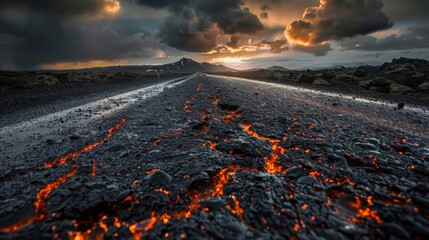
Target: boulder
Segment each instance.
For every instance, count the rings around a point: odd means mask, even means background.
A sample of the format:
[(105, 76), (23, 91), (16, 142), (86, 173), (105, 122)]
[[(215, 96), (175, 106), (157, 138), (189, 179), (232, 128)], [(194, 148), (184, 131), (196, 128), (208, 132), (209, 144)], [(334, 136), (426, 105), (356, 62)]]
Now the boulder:
[(409, 92), (412, 91), (412, 88), (408, 86), (400, 84), (395, 83), (391, 83), (390, 86), (390, 93), (395, 94), (404, 94)]
[(26, 85), (29, 87), (38, 86), (46, 86), (50, 87), (59, 84), (59, 80), (56, 78), (52, 76), (48, 75), (39, 75), (37, 76), (28, 78), (26, 81)]
[(330, 84), (329, 82), (323, 79), (319, 78), (315, 80), (314, 80), (312, 84), (314, 85), (323, 86), (329, 86)]
[(419, 90), (429, 90), (429, 81), (428, 81), (426, 82), (425, 82), (421, 84), (417, 87)]

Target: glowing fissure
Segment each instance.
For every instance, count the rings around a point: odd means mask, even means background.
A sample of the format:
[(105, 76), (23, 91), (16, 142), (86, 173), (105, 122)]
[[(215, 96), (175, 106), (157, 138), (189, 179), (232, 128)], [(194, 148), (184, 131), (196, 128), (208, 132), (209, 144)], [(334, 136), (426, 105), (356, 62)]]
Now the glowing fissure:
[[(41, 189), (39, 191), (36, 196), (36, 200), (34, 204), (35, 208), (35, 212), (34, 216), (24, 220), (16, 224), (1, 230), (0, 231), (8, 233), (13, 232), (17, 232), (25, 227), (44, 220), (47, 216), (48, 212), (46, 208), (46, 198), (50, 195), (52, 191), (56, 189), (76, 174), (77, 171), (75, 167), (74, 169), (65, 175), (61, 176), (53, 182), (46, 185)], [(68, 160), (73, 160), (79, 156), (80, 154), (88, 152), (98, 146), (106, 142), (112, 138), (114, 133), (120, 129), (126, 122), (126, 117), (121, 122), (116, 125), (108, 130), (108, 134), (102, 141), (89, 145), (78, 151), (68, 154), (57, 159), (49, 163), (45, 163), (45, 168), (51, 168), (56, 165), (64, 165), (68, 163)], [(96, 173), (96, 163), (93, 161), (91, 177), (95, 177)]]
[(55, 160), (49, 163), (45, 163), (45, 167), (47, 168), (51, 168), (56, 165), (62, 165), (66, 164), (69, 160), (73, 160), (77, 158), (80, 154), (85, 153), (86, 153), (99, 146), (108, 141), (112, 138), (114, 133), (118, 131), (125, 123), (127, 119), (125, 117), (121, 122), (116, 125), (108, 130), (108, 134), (105, 138), (98, 142), (89, 145), (84, 147), (84, 148), (75, 152), (70, 153)]
[(247, 134), (256, 138), (263, 141), (269, 141), (272, 146), (272, 152), (271, 156), (268, 156), (264, 157), (264, 159), (266, 166), (266, 171), (271, 174), (276, 174), (282, 172), (282, 168), (278, 160), (278, 158), (282, 155), (286, 153), (286, 149), (285, 149), (278, 144), (282, 141), (280, 140), (262, 136), (258, 134), (255, 130), (252, 129), (252, 124), (248, 123), (244, 124), (241, 124), (241, 125), (243, 129)]
[(148, 150), (150, 151), (151, 150), (155, 147), (159, 145), (160, 142), (168, 138), (175, 136), (180, 135), (184, 133), (183, 131), (176, 131), (174, 132), (173, 132), (157, 139), (152, 145), (152, 146), (147, 149)]
[[(241, 167), (235, 166), (231, 166), (220, 170), (213, 179), (214, 181), (211, 188), (205, 191), (201, 192), (190, 192), (190, 203), (186, 210), (176, 212), (169, 214), (170, 213), (165, 213), (157, 215), (154, 211), (150, 218), (137, 223), (133, 224), (129, 227), (130, 232), (134, 235), (134, 239), (140, 239), (143, 233), (152, 229), (158, 223), (167, 224), (171, 219), (190, 218), (193, 212), (201, 207), (200, 203), (207, 200), (220, 196), (224, 195), (223, 189), (225, 185), (227, 185), (230, 179)], [(243, 210), (241, 209), (238, 201), (235, 197), (231, 196), (233, 198), (235, 205), (235, 209), (230, 212), (237, 215), (242, 219)], [(231, 210), (231, 208), (227, 208)]]
[(23, 228), (33, 224), (37, 222), (43, 221), (46, 217), (48, 213), (46, 206), (46, 199), (50, 194), (50, 193), (76, 174), (77, 170), (75, 169), (65, 175), (61, 176), (53, 182), (46, 185), (40, 190), (36, 196), (36, 200), (34, 204), (35, 210), (35, 214), (31, 217), (22, 221), (21, 222), (1, 230), (1, 232), (5, 232), (7, 233), (20, 231)]

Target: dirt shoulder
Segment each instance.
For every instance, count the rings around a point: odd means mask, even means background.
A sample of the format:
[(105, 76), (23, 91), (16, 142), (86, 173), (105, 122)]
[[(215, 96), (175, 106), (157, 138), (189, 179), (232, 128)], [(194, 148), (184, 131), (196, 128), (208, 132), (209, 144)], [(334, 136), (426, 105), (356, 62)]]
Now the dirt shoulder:
[(79, 73), (28, 72), (0, 72), (0, 126), (5, 126), (17, 121), (24, 121), (29, 119), (83, 104), (100, 99), (133, 90), (152, 84), (183, 76), (190, 74), (166, 74), (159, 76), (151, 74), (129, 73), (97, 73), (93, 72)]
[(332, 92), (394, 103), (399, 103), (427, 108), (429, 105), (429, 62), (424, 60), (400, 58), (402, 59), (394, 59), (391, 63), (387, 63), (380, 66), (363, 66), (356, 68), (341, 68), (317, 70), (288, 71), (264, 70), (243, 71), (239, 72), (221, 73), (218, 75), (237, 77), (291, 85), (323, 91)]

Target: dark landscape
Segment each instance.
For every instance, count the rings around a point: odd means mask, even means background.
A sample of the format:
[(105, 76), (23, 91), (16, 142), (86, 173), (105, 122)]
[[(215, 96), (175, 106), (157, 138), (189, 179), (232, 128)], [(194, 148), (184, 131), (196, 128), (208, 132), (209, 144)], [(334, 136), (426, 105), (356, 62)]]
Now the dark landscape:
[(429, 240), (429, 25), (428, 0), (69, 0), (0, 0), (0, 240), (162, 240), (314, 240)]
[[(1, 238), (13, 239), (44, 238), (96, 239), (100, 238), (193, 239), (208, 238), (219, 239), (296, 238), (355, 239), (378, 238), (425, 239), (429, 236), (429, 196), (428, 134), (429, 114), (426, 110), (375, 102), (360, 102), (342, 95), (334, 96), (316, 93), (295, 86), (277, 85), (271, 81), (287, 83), (289, 79), (265, 77), (271, 75), (322, 77), (306, 81), (289, 80), (310, 86), (328, 74), (330, 84), (338, 83), (334, 91), (346, 85), (342, 93), (360, 85), (362, 96), (369, 93), (360, 83), (372, 76), (390, 76), (378, 69), (394, 70), (405, 64), (411, 70), (403, 70), (391, 84), (408, 84), (411, 91), (392, 96), (402, 97), (427, 91), (417, 88), (428, 78), (404, 82), (410, 71), (426, 73), (427, 61), (401, 59), (379, 67), (286, 72), (259, 70), (264, 76), (252, 74), (252, 78), (267, 79), (270, 83), (231, 78), (200, 73), (182, 77), (176, 73), (165, 73), (161, 77), (136, 73), (123, 74), (119, 73), (79, 73), (83, 80), (76, 82), (67, 80), (76, 73), (2, 73), (3, 81), (9, 76), (45, 79), (33, 86), (16, 84), (13, 91), (6, 89), (3, 93), (10, 93), (9, 118), (21, 114), (13, 110), (25, 108), (19, 91), (42, 91), (68, 94), (83, 89), (81, 99), (100, 97), (111, 85), (117, 89), (126, 86), (123, 91), (167, 81), (178, 84), (148, 101), (140, 100), (115, 113), (90, 122), (69, 124), (67, 115), (43, 122), (50, 129), (59, 124), (56, 132), (23, 135), (31, 126), (16, 126), (18, 132), (9, 132), (7, 126), (0, 129), (0, 139), (2, 155), (1, 192)], [(348, 72), (355, 75), (366, 70), (365, 77), (347, 81), (334, 77)], [(33, 143), (17, 152), (8, 152), (7, 149), (28, 139)], [(393, 94), (385, 80), (376, 80), (385, 84), (370, 90)], [(88, 118), (98, 109), (88, 109), (76, 113)], [(56, 97), (67, 103), (62, 96), (48, 94), (50, 102)], [(34, 106), (43, 105), (44, 97), (40, 97)], [(233, 72), (234, 76), (246, 76), (247, 72)], [(59, 79), (52, 85), (48, 79)]]

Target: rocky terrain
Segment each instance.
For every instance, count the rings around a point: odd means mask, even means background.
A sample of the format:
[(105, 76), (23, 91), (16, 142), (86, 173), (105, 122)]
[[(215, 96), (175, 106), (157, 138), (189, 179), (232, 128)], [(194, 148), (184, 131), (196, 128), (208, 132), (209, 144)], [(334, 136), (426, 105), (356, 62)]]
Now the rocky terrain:
[[(407, 108), (395, 112), (394, 106), (371, 102), (365, 103), (349, 98), (328, 95), (282, 85), (225, 77), (198, 74), (184, 80), (176, 81), (175, 85), (152, 97), (135, 101), (126, 108), (89, 123), (72, 123), (72, 116), (62, 118), (61, 127), (54, 136), (42, 134), (30, 137), (36, 144), (30, 147), (23, 147), (20, 154), (12, 157), (1, 153), (15, 144), (8, 139), (20, 133), (0, 131), (0, 239), (355, 239), (429, 239), (429, 233), (429, 127), (429, 113), (424, 110)], [(80, 114), (91, 116), (90, 108)], [(61, 122), (41, 123), (50, 126), (57, 125)], [(22, 131), (35, 126), (23, 124)]]
[(189, 74), (171, 73), (164, 73), (159, 75), (155, 73), (132, 73), (120, 72), (116, 73), (104, 72), (0, 72), (0, 127), (4, 126), (13, 122), (19, 122), (72, 107), (80, 105), (106, 97), (140, 88), (144, 86), (174, 78), (188, 75)]
[(375, 98), (396, 101), (401, 101), (414, 104), (429, 106), (429, 62), (425, 60), (401, 58), (395, 59), (390, 63), (386, 63), (380, 66), (363, 66), (355, 68), (348, 68), (342, 67), (329, 69), (315, 70), (306, 70), (298, 71), (288, 70), (281, 67), (272, 67), (265, 70), (256, 70), (236, 72), (222, 73), (223, 75), (271, 81), (302, 86), (331, 91), (358, 95)]

